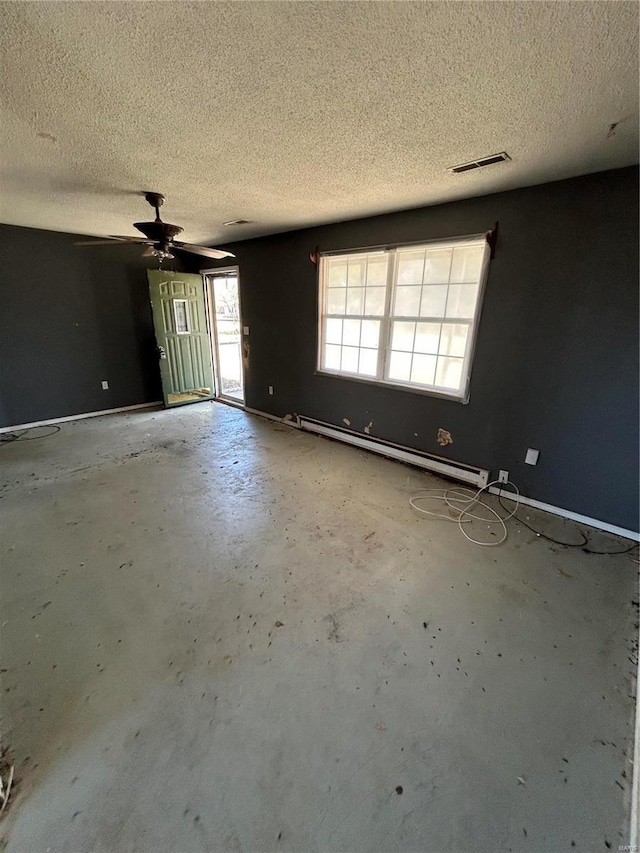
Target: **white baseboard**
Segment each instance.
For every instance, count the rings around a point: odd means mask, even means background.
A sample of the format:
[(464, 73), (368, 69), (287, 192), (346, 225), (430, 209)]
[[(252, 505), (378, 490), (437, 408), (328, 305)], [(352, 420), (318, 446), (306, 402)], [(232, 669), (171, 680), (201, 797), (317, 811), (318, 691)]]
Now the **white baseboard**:
[(280, 417), (268, 413), (245, 406), (244, 410), (249, 413), (277, 422), (284, 425), (296, 428), (300, 428), (297, 415), (291, 415), (288, 420), (286, 415), (284, 418)]
[[(594, 518), (589, 517), (561, 508), (529, 498), (519, 495), (518, 499), (521, 504), (545, 511), (565, 518), (580, 523), (635, 541), (640, 542), (640, 533), (629, 530)], [(501, 490), (495, 486), (491, 486), (489, 490), (492, 494), (500, 494), (503, 498), (513, 500), (513, 492), (505, 490)]]
[(3, 427), (0, 427), (0, 433), (12, 432), (12, 431), (50, 425), (111, 414), (161, 406), (163, 401), (154, 401), (154, 402), (138, 404), (79, 414), (57, 418), (48, 419), (34, 422), (26, 423)]
[(300, 416), (299, 421), (302, 429), (332, 438), (387, 457), (480, 487), (487, 485), (489, 476), (489, 471), (416, 451), (412, 448), (343, 430), (334, 426)]

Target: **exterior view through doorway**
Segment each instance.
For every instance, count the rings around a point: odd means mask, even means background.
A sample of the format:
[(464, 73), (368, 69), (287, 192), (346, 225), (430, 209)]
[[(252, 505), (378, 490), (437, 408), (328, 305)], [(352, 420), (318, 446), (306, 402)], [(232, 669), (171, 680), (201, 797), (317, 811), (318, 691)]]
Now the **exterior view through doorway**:
[(239, 289), (239, 276), (237, 267), (228, 267), (204, 272), (208, 292), (210, 320), (217, 389), (217, 397), (244, 405), (244, 383), (242, 349), (243, 335)]

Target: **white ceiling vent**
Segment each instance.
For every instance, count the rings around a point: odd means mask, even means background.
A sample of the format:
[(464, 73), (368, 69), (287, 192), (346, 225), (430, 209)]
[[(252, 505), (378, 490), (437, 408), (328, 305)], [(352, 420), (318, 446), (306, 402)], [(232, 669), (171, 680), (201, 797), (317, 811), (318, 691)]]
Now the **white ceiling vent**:
[(251, 224), (252, 221), (244, 219), (237, 219), (233, 220), (227, 221), (222, 224), (225, 226), (233, 226)]
[(486, 166), (504, 161), (507, 161), (511, 159), (506, 152), (501, 152), (499, 153), (448, 168), (447, 171), (453, 173), (459, 173), (480, 168)]

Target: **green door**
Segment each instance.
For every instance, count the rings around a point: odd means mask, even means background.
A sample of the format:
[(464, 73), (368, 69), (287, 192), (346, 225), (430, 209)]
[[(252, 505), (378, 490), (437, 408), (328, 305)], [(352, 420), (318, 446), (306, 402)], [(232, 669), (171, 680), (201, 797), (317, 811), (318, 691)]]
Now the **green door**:
[(160, 364), (164, 403), (167, 408), (214, 398), (214, 390), (210, 341), (207, 325), (203, 281), (199, 275), (156, 270), (148, 270), (148, 276), (153, 317)]

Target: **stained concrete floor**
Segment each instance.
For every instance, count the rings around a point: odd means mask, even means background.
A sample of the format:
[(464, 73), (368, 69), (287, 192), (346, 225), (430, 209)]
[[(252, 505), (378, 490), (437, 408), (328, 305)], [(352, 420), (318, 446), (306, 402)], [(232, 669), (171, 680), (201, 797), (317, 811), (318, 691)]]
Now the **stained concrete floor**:
[[(204, 403), (169, 412), (147, 411), (68, 423), (53, 438), (2, 446), (2, 732), (17, 769), (18, 785), (3, 827), (8, 851), (152, 851), (156, 853), (203, 851), (395, 851), (607, 851), (627, 841), (638, 567), (629, 557), (599, 557), (551, 546), (511, 521), (509, 542), (498, 548), (474, 548), (453, 525), (430, 521), (411, 512), (407, 500), (415, 489), (441, 482), (411, 468), (217, 404)], [(575, 527), (545, 514), (524, 513), (553, 534), (570, 537)], [(613, 548), (619, 543), (597, 532), (593, 542)]]

